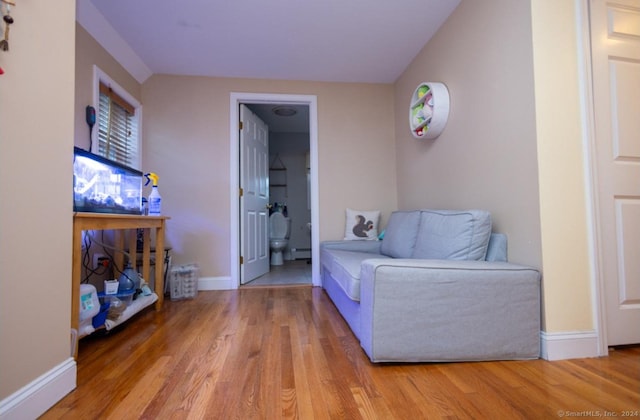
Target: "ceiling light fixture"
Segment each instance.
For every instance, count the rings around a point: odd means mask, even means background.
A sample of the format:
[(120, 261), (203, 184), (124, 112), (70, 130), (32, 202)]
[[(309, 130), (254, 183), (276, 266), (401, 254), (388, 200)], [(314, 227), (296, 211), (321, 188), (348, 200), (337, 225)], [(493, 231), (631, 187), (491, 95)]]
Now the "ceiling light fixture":
[(272, 109), (272, 112), (276, 115), (284, 117), (288, 117), (293, 116), (297, 114), (297, 110), (291, 107), (285, 106), (277, 106)]

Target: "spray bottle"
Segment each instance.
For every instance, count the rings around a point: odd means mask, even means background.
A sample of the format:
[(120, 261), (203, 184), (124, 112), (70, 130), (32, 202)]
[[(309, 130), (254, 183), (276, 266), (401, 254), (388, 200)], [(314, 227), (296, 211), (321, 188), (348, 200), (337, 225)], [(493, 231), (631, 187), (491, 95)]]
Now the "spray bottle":
[(152, 190), (148, 198), (149, 216), (161, 216), (161, 198), (160, 194), (158, 190), (158, 182), (159, 178), (157, 174), (151, 172), (144, 175), (148, 181), (144, 184), (147, 185), (152, 181)]

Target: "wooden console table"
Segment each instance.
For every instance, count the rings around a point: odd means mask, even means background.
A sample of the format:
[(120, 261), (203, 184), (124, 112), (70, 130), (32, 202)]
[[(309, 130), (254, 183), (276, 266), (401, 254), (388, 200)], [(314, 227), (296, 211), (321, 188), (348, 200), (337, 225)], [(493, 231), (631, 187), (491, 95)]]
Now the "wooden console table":
[[(115, 248), (125, 250), (123, 230), (133, 230), (128, 239), (128, 250), (135, 250), (137, 237), (135, 229), (143, 229), (142, 277), (149, 282), (151, 249), (150, 239), (151, 235), (151, 229), (155, 229), (156, 237), (155, 249), (157, 255), (164, 255), (164, 237), (166, 221), (169, 217), (161, 216), (129, 215), (76, 212), (73, 219), (73, 238), (72, 295), (71, 328), (78, 330), (79, 322), (79, 299), (81, 276), (82, 244), (82, 232), (86, 230), (112, 230), (116, 231), (115, 240)], [(162, 308), (164, 297), (164, 277), (163, 273), (164, 265), (156, 262), (154, 278), (155, 282), (154, 288), (159, 298), (155, 303), (157, 311)], [(124, 257), (123, 253), (115, 252), (113, 264), (121, 272), (124, 268)], [(133, 268), (136, 269), (136, 255), (129, 259)]]

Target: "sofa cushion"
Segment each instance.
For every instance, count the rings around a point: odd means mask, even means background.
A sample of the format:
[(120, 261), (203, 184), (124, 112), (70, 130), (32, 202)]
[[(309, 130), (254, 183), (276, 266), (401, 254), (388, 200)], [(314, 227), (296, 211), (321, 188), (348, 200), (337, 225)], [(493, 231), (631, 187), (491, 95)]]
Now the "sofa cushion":
[(332, 276), (350, 299), (356, 301), (360, 301), (360, 277), (361, 265), (364, 260), (375, 258), (388, 258), (377, 254), (355, 251), (349, 251), (333, 249), (323, 249), (321, 258), (323, 266), (330, 271)]
[(384, 255), (395, 258), (411, 258), (416, 240), (420, 219), (421, 211), (395, 211), (390, 216), (387, 225), (385, 229), (384, 238), (382, 242), (380, 252)]
[(491, 217), (487, 211), (477, 210), (458, 211), (454, 210), (421, 210), (420, 222), (412, 258), (425, 259), (474, 260), (485, 260), (489, 239), (491, 234)]

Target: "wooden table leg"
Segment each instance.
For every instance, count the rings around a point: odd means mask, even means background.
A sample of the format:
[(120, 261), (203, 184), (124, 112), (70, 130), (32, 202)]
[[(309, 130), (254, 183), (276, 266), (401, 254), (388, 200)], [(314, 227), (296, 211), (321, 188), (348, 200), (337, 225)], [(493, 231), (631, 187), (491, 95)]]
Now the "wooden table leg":
[(137, 229), (130, 229), (128, 232), (129, 237), (128, 238), (129, 260), (131, 264), (132, 268), (135, 272), (138, 272), (137, 267)]
[(143, 231), (143, 243), (142, 266), (142, 275), (146, 282), (151, 286), (150, 281), (150, 229), (146, 227)]
[(82, 229), (78, 228), (74, 226), (72, 244), (72, 269), (71, 318), (71, 328), (76, 330), (73, 357), (77, 359), (78, 351), (78, 339), (79, 317), (79, 307), (81, 275), (82, 242)]
[[(114, 268), (115, 266), (114, 274), (115, 278), (119, 280), (120, 274), (125, 270), (124, 255), (122, 252), (114, 252)], [(124, 250), (124, 231), (121, 229), (115, 229), (114, 232), (114, 245), (116, 249), (120, 250)]]
[(163, 220), (156, 230), (155, 271), (155, 287), (158, 298), (156, 302), (156, 310), (160, 310), (162, 308), (164, 297), (164, 277), (163, 273), (164, 265), (164, 245), (165, 225), (165, 221)]

